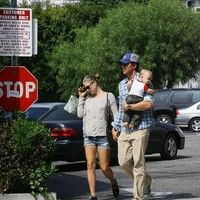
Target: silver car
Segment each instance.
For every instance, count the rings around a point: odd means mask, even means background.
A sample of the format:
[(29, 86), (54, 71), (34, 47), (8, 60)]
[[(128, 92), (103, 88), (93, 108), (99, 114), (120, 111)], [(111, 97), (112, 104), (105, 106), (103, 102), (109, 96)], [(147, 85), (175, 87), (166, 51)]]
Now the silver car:
[(187, 127), (191, 130), (195, 132), (196, 132), (200, 131), (200, 102), (198, 102), (193, 105), (187, 108), (185, 108), (177, 109), (176, 112), (175, 124), (179, 126), (180, 127)]

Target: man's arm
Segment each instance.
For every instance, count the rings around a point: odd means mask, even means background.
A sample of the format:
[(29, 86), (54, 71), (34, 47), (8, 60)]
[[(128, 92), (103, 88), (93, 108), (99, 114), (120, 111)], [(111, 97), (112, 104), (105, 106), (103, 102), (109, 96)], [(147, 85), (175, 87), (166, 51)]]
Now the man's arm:
[[(117, 141), (117, 139), (121, 130), (121, 125), (122, 121), (123, 113), (124, 110), (122, 105), (123, 99), (123, 97), (126, 93), (125, 88), (126, 87), (125, 80), (124, 80), (120, 82), (118, 86), (119, 92), (119, 108), (118, 113), (114, 121), (113, 123), (112, 121), (112, 127), (113, 125), (112, 132), (112, 136), (115, 141)], [(125, 86), (124, 85), (125, 83)]]
[(153, 105), (151, 101), (148, 101), (144, 100), (140, 102), (135, 104), (130, 104), (124, 103), (124, 111), (126, 112), (127, 110), (142, 111), (151, 110), (153, 107)]

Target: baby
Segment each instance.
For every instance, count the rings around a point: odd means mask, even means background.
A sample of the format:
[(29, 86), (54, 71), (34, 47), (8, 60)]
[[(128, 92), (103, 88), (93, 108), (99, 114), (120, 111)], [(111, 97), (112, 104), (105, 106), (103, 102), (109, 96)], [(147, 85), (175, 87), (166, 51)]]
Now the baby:
[[(130, 85), (127, 85), (128, 89), (130, 89), (129, 95), (127, 96), (125, 100), (127, 104), (132, 104), (137, 103), (143, 100), (144, 94), (147, 93), (153, 95), (155, 92), (155, 90), (151, 89), (153, 86), (151, 81), (152, 79), (152, 73), (150, 70), (146, 69), (142, 69), (139, 75), (139, 78), (135, 78), (132, 83), (131, 88)], [(125, 112), (124, 113), (123, 121), (125, 127), (130, 128), (136, 127), (140, 121), (143, 113), (142, 111), (137, 111), (129, 110)]]

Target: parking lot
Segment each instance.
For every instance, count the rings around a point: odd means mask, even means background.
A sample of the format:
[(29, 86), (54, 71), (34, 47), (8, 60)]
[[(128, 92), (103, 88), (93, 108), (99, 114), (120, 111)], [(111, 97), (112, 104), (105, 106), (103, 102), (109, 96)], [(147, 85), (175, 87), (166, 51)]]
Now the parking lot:
[[(192, 133), (184, 130), (186, 138), (185, 149), (180, 151), (179, 151), (177, 160), (165, 161), (161, 160), (160, 155), (157, 154), (146, 156), (147, 162), (147, 169), (153, 178), (152, 187), (152, 195), (149, 199), (167, 199), (171, 200), (192, 199), (196, 200), (200, 199), (200, 190), (199, 181), (200, 173), (199, 169), (200, 163), (200, 149), (199, 147), (200, 133)], [(57, 198), (61, 200), (85, 199), (89, 196), (86, 175), (86, 166), (85, 162), (73, 163), (55, 162), (59, 171), (54, 175), (49, 178), (47, 184), (49, 191), (56, 192), (57, 194)], [(119, 183), (120, 189), (120, 196), (116, 199), (123, 200), (130, 200), (132, 197), (132, 181), (121, 169), (118, 165), (112, 166), (112, 168), (115, 173)], [(110, 185), (106, 178), (105, 179), (98, 168), (97, 170), (97, 191), (98, 199), (103, 200), (112, 200), (113, 198)]]

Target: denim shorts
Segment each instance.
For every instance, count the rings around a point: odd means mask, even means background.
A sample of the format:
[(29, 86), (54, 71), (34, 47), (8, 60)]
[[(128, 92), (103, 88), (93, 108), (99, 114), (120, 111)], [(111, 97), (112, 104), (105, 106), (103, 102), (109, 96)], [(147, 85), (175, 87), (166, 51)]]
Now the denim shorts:
[(96, 146), (97, 148), (106, 149), (110, 149), (110, 146), (108, 140), (106, 136), (85, 136), (84, 139), (84, 146), (93, 145), (91, 146)]

